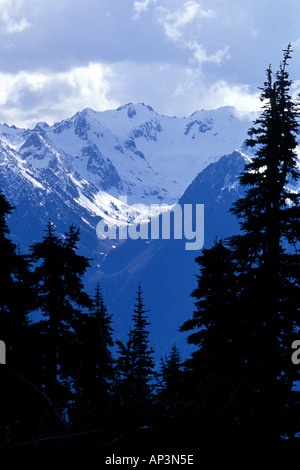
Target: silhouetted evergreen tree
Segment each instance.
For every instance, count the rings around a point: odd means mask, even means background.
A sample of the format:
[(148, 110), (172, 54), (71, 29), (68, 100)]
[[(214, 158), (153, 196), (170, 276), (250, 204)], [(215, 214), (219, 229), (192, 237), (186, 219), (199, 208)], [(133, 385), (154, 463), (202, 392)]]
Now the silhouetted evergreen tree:
[(161, 359), (161, 389), (159, 395), (159, 400), (162, 404), (169, 412), (174, 413), (181, 402), (182, 398), (181, 397), (183, 382), (183, 376), (181, 360), (179, 351), (176, 345), (173, 344), (169, 355)]
[(142, 295), (141, 288), (139, 284), (134, 312), (132, 316), (133, 326), (131, 333), (132, 350), (131, 355), (135, 381), (134, 386), (134, 394), (137, 398), (137, 399), (142, 401), (148, 398), (152, 388), (150, 385), (150, 381), (152, 377), (154, 365), (153, 360), (153, 355), (154, 351), (152, 347), (149, 347), (149, 331), (146, 329), (150, 324), (147, 319), (147, 312), (150, 310), (145, 310)]
[(85, 313), (81, 314), (75, 324), (78, 349), (78, 354), (74, 365), (77, 369), (75, 385), (77, 391), (76, 404), (76, 408), (77, 418), (84, 422), (95, 422), (101, 419), (103, 413), (107, 411), (107, 407), (111, 401), (111, 394), (112, 382), (114, 379), (114, 368), (112, 354), (110, 349), (114, 344), (113, 340), (112, 316), (108, 312), (105, 304), (103, 298), (99, 283), (97, 283), (92, 306), (89, 314)]
[(6, 361), (10, 368), (14, 368), (20, 375), (28, 374), (32, 367), (32, 363), (29, 359), (30, 357), (31, 343), (28, 335), (29, 315), (30, 311), (35, 309), (35, 293), (33, 288), (32, 275), (29, 270), (30, 264), (27, 258), (21, 253), (19, 248), (10, 240), (10, 232), (6, 220), (7, 216), (11, 213), (14, 208), (7, 200), (0, 190), (0, 256), (1, 260), (0, 275), (0, 339), (5, 342), (6, 348)]
[(42, 395), (35, 390), (31, 382), (32, 377), (36, 378), (34, 363), (39, 360), (38, 353), (35, 349), (29, 327), (29, 312), (35, 308), (35, 293), (32, 287), (32, 275), (29, 270), (29, 262), (16, 246), (10, 239), (10, 232), (5, 218), (12, 212), (13, 208), (8, 202), (2, 192), (0, 192), (0, 256), (1, 260), (0, 275), (0, 339), (6, 343), (6, 366), (0, 366), (1, 383), (0, 392), (0, 448), (10, 448), (20, 441), (30, 439), (33, 433), (40, 429), (42, 418), (46, 424), (48, 416), (45, 410), (45, 402)]
[(148, 321), (146, 313), (149, 312), (144, 307), (141, 288), (139, 284), (138, 288), (136, 302), (132, 317), (133, 325), (129, 333), (126, 345), (119, 341), (116, 342), (119, 347), (119, 357), (117, 361), (117, 367), (120, 377), (119, 382), (121, 389), (127, 393), (127, 397), (123, 396), (123, 399), (134, 400), (136, 404), (144, 404), (151, 396), (152, 389), (151, 380), (153, 378), (154, 368), (153, 355), (154, 351), (152, 347), (149, 347), (149, 332), (146, 327), (150, 325)]
[(291, 49), (288, 45), (278, 71), (274, 76), (269, 66), (261, 96), (263, 111), (250, 130), (246, 145), (254, 147), (255, 153), (240, 176), (240, 184), (245, 187), (245, 195), (233, 205), (232, 212), (238, 217), (241, 227), (240, 235), (229, 237), (225, 245), (221, 242), (215, 243), (211, 249), (203, 251), (196, 261), (200, 264), (201, 274), (198, 278), (198, 286), (192, 294), (196, 299), (194, 317), (183, 324), (180, 331), (195, 331), (189, 335), (188, 342), (198, 347), (186, 364), (187, 397), (192, 398), (191, 412), (198, 410), (204, 427), (217, 442), (223, 440), (233, 443), (245, 442), (272, 448), (283, 442), (283, 437), (293, 437), (298, 429), (299, 414), (297, 393), (293, 389), (294, 380), (298, 377), (296, 369), (291, 360), (291, 345), (299, 326), (299, 222), (300, 218), (299, 195), (286, 187), (299, 179), (297, 159), (298, 106), (291, 98), (289, 91), (291, 85), (286, 68)]
[(10, 363), (17, 361), (14, 350), (18, 345), (18, 341), (21, 337), (24, 329), (28, 323), (28, 313), (33, 306), (33, 299), (31, 295), (31, 288), (29, 280), (29, 265), (25, 258), (19, 251), (14, 243), (10, 240), (10, 232), (6, 220), (7, 216), (12, 213), (13, 207), (7, 200), (0, 190), (0, 255), (1, 259), (0, 280), (0, 339), (6, 343), (8, 359)]
[(116, 345), (118, 346), (116, 363), (115, 368), (115, 374), (116, 380), (114, 386), (114, 393), (117, 398), (122, 406), (126, 404), (132, 400), (134, 385), (134, 379), (133, 375), (134, 373), (132, 365), (132, 344), (131, 329), (129, 330), (127, 342), (124, 344), (121, 340), (116, 340)]
[(232, 211), (238, 218), (241, 226), (241, 234), (231, 238), (230, 242), (235, 252), (241, 295), (241, 318), (243, 322), (243, 340), (246, 351), (246, 373), (252, 380), (251, 406), (253, 411), (252, 430), (261, 441), (265, 441), (266, 446), (272, 446), (284, 435), (290, 437), (294, 435), (297, 429), (298, 410), (292, 387), (297, 373), (291, 361), (291, 345), (299, 325), (299, 260), (300, 216), (299, 195), (286, 187), (298, 180), (300, 175), (297, 159), (298, 104), (293, 101), (290, 95), (291, 82), (287, 70), (287, 63), (292, 50), (289, 44), (277, 73), (273, 74), (270, 66), (266, 72), (266, 79), (261, 95), (263, 111), (250, 130), (246, 144), (255, 149), (255, 155), (247, 165), (240, 178), (240, 184), (246, 188), (245, 196), (234, 204)]
[(114, 343), (113, 338), (112, 315), (108, 313), (108, 311), (103, 299), (103, 297), (99, 283), (97, 283), (95, 293), (92, 312), (90, 316), (96, 320), (100, 338), (100, 341), (103, 348), (103, 357), (106, 357), (105, 364), (105, 368), (111, 368), (111, 353), (108, 347), (113, 347)]
[(72, 323), (80, 313), (80, 308), (84, 307), (89, 308), (91, 304), (91, 300), (84, 290), (82, 279), (89, 265), (88, 259), (77, 254), (76, 250), (79, 239), (79, 232), (73, 225), (65, 235), (65, 240), (60, 239), (56, 234), (53, 224), (49, 222), (42, 242), (35, 243), (31, 248), (31, 258), (35, 265), (34, 273), (38, 289), (38, 305), (45, 319), (40, 325), (45, 338), (45, 348), (44, 383), (46, 391), (50, 396), (59, 397), (59, 389), (63, 394), (63, 390), (68, 391), (72, 385), (72, 377), (70, 377), (72, 366), (70, 362), (70, 357), (77, 341), (74, 332)]
[(211, 249), (204, 249), (199, 257), (195, 260), (200, 267), (200, 273), (197, 277), (197, 288), (191, 293), (195, 300), (195, 308), (192, 319), (186, 321), (179, 329), (183, 332), (190, 332), (187, 341), (196, 347), (190, 358), (185, 361), (185, 387), (184, 391), (185, 401), (189, 403), (189, 414), (196, 415), (201, 425), (201, 432), (205, 431), (205, 438), (214, 442), (223, 442), (238, 435), (238, 425), (242, 407), (241, 398), (241, 390), (243, 386), (243, 377), (241, 372), (244, 358), (244, 348), (239, 335), (240, 324), (238, 302), (237, 297), (238, 293), (232, 251), (221, 241), (215, 241)]
[[(236, 302), (236, 290), (237, 286), (232, 252), (222, 240), (214, 242), (213, 246), (209, 249), (203, 249), (201, 255), (194, 260), (200, 267), (200, 275), (197, 275), (198, 286), (191, 294), (195, 299), (195, 309), (192, 320), (188, 320), (180, 327), (180, 331), (191, 331), (196, 330), (188, 336), (188, 343), (203, 347), (210, 341), (212, 345), (212, 350), (216, 350), (216, 354), (221, 354), (222, 348), (215, 348), (221, 342), (226, 344), (231, 340), (232, 334), (232, 324), (236, 320), (233, 316), (232, 312)], [(197, 359), (200, 350), (196, 350), (192, 355), (192, 359), (186, 362), (192, 367), (198, 368)]]

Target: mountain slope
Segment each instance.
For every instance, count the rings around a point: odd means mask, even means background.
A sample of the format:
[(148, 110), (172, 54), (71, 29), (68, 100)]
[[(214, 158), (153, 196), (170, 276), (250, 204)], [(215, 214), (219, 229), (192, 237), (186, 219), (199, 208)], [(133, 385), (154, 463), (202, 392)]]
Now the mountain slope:
[[(12, 216), (12, 230), (23, 249), (34, 239), (39, 239), (42, 234), (42, 228), (51, 218), (61, 234), (67, 229), (70, 222), (76, 223), (87, 237), (89, 242), (82, 241), (85, 252), (97, 257), (97, 264), (101, 263), (103, 258), (112, 247), (119, 244), (99, 240), (95, 235), (96, 223), (103, 218), (112, 224), (116, 218), (124, 219), (128, 211), (130, 219), (145, 220), (149, 204), (170, 205), (176, 203), (187, 187), (197, 174), (211, 162), (216, 161), (226, 152), (230, 153), (241, 146), (250, 120), (240, 118), (234, 108), (227, 107), (212, 111), (198, 111), (186, 118), (159, 116), (150, 106), (129, 104), (115, 110), (102, 112), (86, 109), (63, 121), (50, 126), (42, 122), (38, 123), (34, 129), (19, 129), (14, 126), (0, 125), (0, 184), (11, 203), (16, 205), (17, 213)], [(120, 204), (119, 196), (127, 197), (129, 205)], [(132, 209), (132, 204), (139, 205)]]
[(116, 333), (122, 335), (128, 330), (137, 284), (141, 281), (146, 303), (150, 306), (153, 323), (152, 329), (157, 350), (161, 351), (177, 337), (177, 328), (192, 307), (189, 296), (193, 286), (196, 252), (184, 250), (184, 240), (122, 240), (99, 239), (96, 234), (97, 223), (101, 220), (112, 226), (115, 222), (146, 222), (150, 205), (156, 204), (158, 212), (166, 211), (180, 200), (181, 204), (205, 204), (205, 244), (209, 244), (216, 235), (225, 236), (237, 228), (226, 213), (239, 191), (235, 181), (245, 157), (235, 150), (242, 148), (250, 120), (240, 117), (234, 108), (227, 107), (211, 111), (198, 111), (185, 118), (159, 116), (150, 106), (129, 104), (115, 110), (100, 112), (86, 109), (70, 118), (51, 126), (41, 122), (32, 129), (18, 129), (14, 126), (0, 125), (0, 185), (8, 199), (17, 208), (9, 218), (9, 225), (15, 242), (19, 243), (23, 251), (27, 251), (30, 244), (41, 239), (48, 220), (52, 220), (60, 234), (64, 233), (72, 222), (81, 229), (80, 252), (93, 260), (85, 282), (91, 294), (98, 279), (102, 282), (104, 297), (115, 320)]
[[(118, 330), (123, 337), (128, 331), (137, 286), (140, 281), (144, 291), (146, 307), (150, 309), (149, 318), (151, 322), (151, 333), (158, 356), (167, 353), (173, 342), (180, 346), (180, 350), (184, 355), (188, 350), (184, 335), (177, 332), (178, 328), (187, 318), (191, 317), (193, 309), (193, 302), (190, 295), (196, 284), (197, 266), (194, 261), (200, 251), (189, 251), (185, 249), (185, 238), (181, 240), (128, 240), (118, 248), (109, 253), (101, 267), (101, 283), (106, 294), (106, 299), (117, 320)], [(183, 209), (185, 204), (204, 204), (204, 247), (210, 247), (215, 237), (224, 238), (237, 232), (239, 228), (236, 218), (228, 212), (233, 202), (244, 193), (237, 180), (239, 173), (243, 170), (247, 157), (240, 152), (234, 152), (229, 155), (225, 155), (216, 162), (212, 163), (197, 175), (178, 202)]]

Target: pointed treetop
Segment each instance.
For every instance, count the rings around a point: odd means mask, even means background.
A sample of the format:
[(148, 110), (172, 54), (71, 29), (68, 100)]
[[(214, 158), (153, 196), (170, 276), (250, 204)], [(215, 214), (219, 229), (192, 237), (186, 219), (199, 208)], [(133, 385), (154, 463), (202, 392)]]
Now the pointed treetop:
[(73, 224), (72, 223), (69, 227), (69, 229), (65, 234), (65, 245), (70, 248), (74, 250), (77, 249), (77, 246), (80, 239), (80, 229)]

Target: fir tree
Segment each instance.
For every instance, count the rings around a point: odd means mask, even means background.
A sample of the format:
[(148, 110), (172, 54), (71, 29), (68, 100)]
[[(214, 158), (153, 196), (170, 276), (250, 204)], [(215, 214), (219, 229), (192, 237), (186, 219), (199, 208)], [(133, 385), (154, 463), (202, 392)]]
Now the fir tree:
[(225, 243), (215, 243), (211, 249), (203, 251), (196, 261), (200, 264), (201, 274), (198, 278), (198, 286), (192, 294), (196, 299), (196, 308), (192, 319), (185, 322), (180, 331), (192, 331), (187, 341), (198, 348), (186, 363), (188, 388), (194, 390), (194, 410), (202, 403), (201, 418), (207, 433), (211, 426), (211, 436), (219, 441), (226, 439), (236, 444), (243, 441), (267, 448), (274, 448), (283, 441), (282, 437), (294, 437), (297, 430), (298, 402), (293, 386), (298, 373), (291, 361), (291, 345), (299, 325), (299, 222), (300, 218), (299, 195), (287, 188), (299, 178), (297, 155), (298, 106), (291, 98), (289, 90), (291, 85), (287, 71), (287, 63), (292, 50), (288, 45), (278, 71), (274, 76), (270, 66), (266, 72), (266, 81), (262, 90), (263, 111), (250, 130), (246, 144), (255, 150), (254, 156), (246, 166), (240, 177), (240, 183), (245, 189), (245, 195), (233, 205), (232, 211), (239, 219), (241, 230), (239, 235), (230, 237)]
[(0, 305), (1, 339), (8, 344), (11, 339), (10, 331), (12, 330), (12, 324), (13, 320), (10, 314), (10, 306), (15, 284), (14, 281), (14, 274), (16, 263), (16, 247), (9, 238), (10, 233), (7, 225), (6, 218), (12, 211), (13, 207), (6, 199), (3, 193), (0, 191), (0, 239), (1, 259), (0, 282)]
[(129, 330), (127, 342), (124, 344), (121, 340), (116, 340), (116, 345), (118, 346), (116, 363), (115, 370), (115, 375), (116, 379), (115, 384), (115, 394), (119, 401), (122, 406), (132, 401), (134, 386), (134, 379), (132, 363), (132, 340), (131, 329)]
[[(224, 345), (228, 343), (232, 336), (232, 323), (234, 322), (233, 311), (235, 304), (236, 288), (235, 267), (233, 260), (232, 252), (221, 240), (214, 242), (213, 246), (209, 249), (203, 249), (202, 254), (194, 260), (200, 267), (200, 275), (197, 275), (197, 287), (191, 294), (195, 299), (195, 308), (192, 320), (188, 320), (180, 327), (180, 331), (194, 331), (188, 335), (188, 343), (196, 345), (201, 349), (209, 343), (212, 351), (222, 351), (223, 347), (217, 347), (221, 340)], [(191, 367), (196, 367), (198, 353), (197, 351), (192, 355), (195, 365), (190, 361)]]
[(113, 360), (110, 348), (115, 344), (112, 337), (113, 329), (111, 325), (112, 321), (112, 315), (108, 314), (107, 308), (104, 302), (99, 283), (97, 284), (93, 301), (90, 313), (82, 313), (74, 324), (75, 326), (77, 342), (77, 357), (75, 361), (75, 369), (77, 369), (75, 384), (77, 391), (76, 405), (77, 411), (77, 420), (79, 413), (85, 422), (89, 415), (99, 418), (102, 414), (110, 401), (112, 384), (114, 377)]
[(108, 347), (113, 347), (114, 343), (113, 338), (113, 329), (111, 325), (112, 323), (112, 315), (108, 314), (107, 306), (105, 305), (99, 282), (97, 283), (95, 293), (92, 312), (91, 316), (96, 319), (97, 323), (100, 340), (101, 343), (105, 349), (105, 353), (104, 354), (107, 358), (107, 364), (111, 364), (111, 355), (108, 351)]
[(189, 414), (197, 416), (202, 425), (202, 432), (205, 428), (205, 438), (211, 441), (220, 443), (237, 435), (241, 408), (241, 390), (243, 386), (243, 376), (241, 372), (244, 358), (244, 348), (238, 333), (240, 328), (237, 284), (235, 273), (235, 266), (231, 249), (225, 245), (223, 241), (219, 240), (214, 242), (213, 246), (209, 249), (203, 249), (202, 254), (195, 259), (200, 268), (200, 275), (197, 275), (197, 287), (191, 294), (195, 299), (195, 308), (192, 319), (187, 320), (179, 329), (183, 332), (190, 332), (187, 339), (188, 343), (197, 347), (189, 358), (184, 363), (184, 399), (189, 405)]
[(292, 387), (297, 374), (290, 358), (291, 344), (299, 324), (299, 234), (300, 209), (298, 194), (287, 188), (300, 178), (297, 157), (298, 105), (290, 96), (291, 81), (287, 71), (288, 60), (291, 56), (290, 44), (284, 52), (284, 57), (277, 73), (273, 74), (271, 66), (266, 70), (266, 79), (261, 95), (263, 111), (250, 130), (247, 145), (254, 148), (255, 154), (241, 175), (240, 182), (246, 189), (245, 196), (234, 204), (232, 211), (238, 218), (241, 226), (241, 234), (231, 238), (230, 245), (234, 248), (241, 294), (241, 318), (243, 325), (242, 336), (246, 352), (245, 372), (252, 382), (252, 393), (248, 396), (252, 403), (253, 416), (252, 423), (253, 434), (268, 446), (273, 446), (284, 436), (291, 437), (295, 435), (297, 428), (297, 406)]
[(154, 373), (153, 348), (149, 346), (149, 332), (147, 328), (150, 324), (146, 315), (148, 311), (144, 307), (141, 288), (139, 284), (132, 318), (133, 326), (129, 333), (126, 345), (119, 341), (116, 342), (119, 347), (119, 357), (117, 361), (117, 369), (120, 376), (119, 384), (121, 384), (121, 389), (127, 393), (127, 398), (132, 399), (138, 404), (143, 404), (148, 401), (151, 396), (152, 388), (151, 382)]
[(131, 353), (133, 372), (135, 380), (134, 381), (134, 393), (138, 400), (143, 401), (149, 397), (151, 390), (150, 381), (152, 377), (154, 365), (153, 360), (153, 355), (154, 351), (152, 347), (149, 348), (149, 331), (146, 329), (150, 324), (147, 319), (147, 312), (150, 310), (145, 310), (142, 295), (141, 287), (139, 284), (138, 288), (136, 302), (134, 312), (132, 316), (133, 326), (131, 333), (131, 346), (132, 350)]
[[(53, 224), (49, 222), (42, 242), (35, 243), (31, 248), (31, 258), (35, 265), (34, 273), (38, 289), (38, 306), (46, 320), (41, 323), (41, 330), (44, 330), (47, 339), (45, 355), (46, 359), (44, 384), (48, 393), (53, 394), (57, 388), (61, 388), (63, 377), (70, 368), (68, 361), (75, 340), (72, 328), (72, 323), (80, 312), (81, 307), (91, 307), (91, 302), (89, 297), (83, 290), (82, 278), (89, 265), (89, 261), (76, 253), (77, 244), (79, 239), (79, 232), (72, 225), (66, 234), (64, 242), (57, 236)], [(59, 372), (62, 380), (58, 382)]]
[(7, 346), (8, 360), (11, 366), (21, 365), (23, 356), (21, 352), (22, 347), (21, 342), (26, 328), (28, 324), (28, 314), (34, 307), (34, 296), (31, 284), (29, 268), (29, 264), (26, 258), (10, 239), (10, 232), (6, 220), (7, 216), (11, 213), (14, 208), (7, 200), (0, 190), (0, 251), (1, 259), (0, 282), (0, 339), (5, 342)]
[(40, 400), (28, 385), (27, 378), (33, 375), (33, 364), (36, 358), (32, 355), (33, 347), (29, 330), (29, 312), (35, 308), (31, 274), (29, 270), (29, 263), (25, 255), (21, 254), (20, 249), (11, 241), (9, 228), (6, 220), (13, 208), (0, 190), (0, 256), (1, 260), (0, 279), (0, 340), (4, 341), (6, 354), (6, 365), (1, 367), (1, 377), (0, 400), (1, 405), (0, 442), (0, 448), (9, 448), (15, 440), (22, 440), (36, 430), (36, 417), (41, 418)]
[(183, 382), (183, 377), (181, 360), (179, 351), (176, 345), (173, 343), (169, 356), (161, 359), (161, 370), (160, 374), (161, 376), (162, 388), (160, 392), (160, 400), (169, 411), (174, 412), (176, 411), (178, 405), (181, 401), (181, 394)]

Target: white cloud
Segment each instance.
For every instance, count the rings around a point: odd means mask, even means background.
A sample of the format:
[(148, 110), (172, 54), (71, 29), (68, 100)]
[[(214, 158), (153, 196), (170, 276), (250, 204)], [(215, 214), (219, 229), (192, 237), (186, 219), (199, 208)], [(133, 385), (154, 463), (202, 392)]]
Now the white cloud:
[(97, 110), (113, 109), (127, 102), (143, 102), (150, 105), (159, 113), (168, 115), (187, 116), (198, 109), (214, 109), (218, 107), (228, 105), (235, 106), (243, 112), (248, 112), (259, 109), (260, 104), (257, 94), (253, 93), (247, 85), (238, 84), (233, 86), (225, 80), (217, 80), (209, 84), (205, 83), (205, 77), (200, 68), (187, 67), (183, 69), (180, 64), (173, 63), (165, 64), (158, 63), (142, 64), (124, 62), (108, 66), (100, 63), (91, 63), (86, 66), (73, 68), (64, 72), (55, 72), (43, 71), (27, 72), (23, 71), (14, 75), (10, 74), (0, 73), (0, 121), (23, 127), (32, 127), (39, 121), (45, 121), (51, 124), (71, 116), (86, 107), (90, 107)]
[(114, 107), (129, 102), (145, 102), (162, 114), (188, 115), (197, 109), (219, 107), (227, 104), (252, 109), (256, 106), (255, 93), (264, 80), (264, 72), (269, 63), (275, 66), (280, 62), (282, 50), (292, 39), (295, 52), (291, 61), (291, 78), (297, 80), (300, 76), (300, 43), (298, 22), (300, 7), (300, 0), (292, 0), (289, 8), (283, 9), (279, 2), (248, 0), (242, 4), (236, 0), (212, 0), (208, 2), (201, 0), (100, 0), (53, 0), (49, 3), (45, 0), (0, 0), (0, 121), (18, 125), (44, 120), (50, 123), (65, 118), (87, 106), (100, 110)]
[(138, 1), (134, 1), (133, 8), (133, 9), (135, 12), (133, 19), (138, 19), (142, 13), (148, 10), (150, 4), (152, 3), (156, 3), (158, 1), (156, 0), (136, 0)]
[(65, 72), (52, 73), (47, 71), (35, 72), (20, 72), (15, 75), (11, 74), (0, 73), (0, 120), (9, 124), (13, 124), (30, 127), (38, 121), (42, 120), (51, 124), (58, 120), (68, 117), (87, 106), (101, 111), (121, 104), (108, 98), (110, 87), (110, 81), (113, 77), (113, 73), (110, 67), (97, 63), (90, 63), (87, 67), (77, 67)]
[(2, 30), (5, 34), (9, 34), (18, 33), (29, 27), (30, 25), (24, 15), (23, 9), (24, 5), (24, 0), (0, 0), (0, 26)]
[(260, 110), (261, 104), (259, 97), (259, 92), (252, 92), (248, 85), (240, 84), (231, 84), (224, 80), (219, 80), (209, 85), (205, 84), (202, 75), (191, 69), (187, 69), (185, 75), (178, 83), (174, 94), (178, 102), (182, 100), (187, 108), (195, 107), (198, 109), (215, 109), (224, 106), (234, 106), (241, 114), (246, 113), (251, 113)]
[(182, 8), (171, 12), (169, 9), (161, 6), (156, 9), (159, 11), (159, 17), (158, 21), (162, 24), (165, 33), (168, 38), (182, 48), (182, 47), (193, 52), (193, 62), (198, 65), (199, 65), (205, 62), (212, 62), (218, 64), (220, 64), (224, 59), (229, 57), (228, 51), (230, 46), (225, 45), (222, 49), (218, 49), (214, 54), (208, 54), (203, 44), (200, 43), (198, 39), (202, 24), (204, 19), (211, 19), (215, 18), (215, 12), (210, 9), (203, 9), (199, 3), (193, 0), (190, 0), (185, 2)]
[(259, 92), (251, 93), (248, 85), (231, 85), (225, 81), (221, 80), (211, 86), (208, 91), (208, 98), (211, 102), (214, 107), (219, 106), (235, 106), (238, 110), (246, 112), (258, 111), (261, 107), (261, 103), (259, 97)]
[(210, 62), (214, 63), (219, 64), (225, 59), (223, 58), (227, 59), (230, 57), (229, 52), (229, 46), (224, 46), (224, 48), (217, 50), (214, 54), (208, 55), (204, 48), (204, 46), (195, 41), (193, 42), (188, 42), (187, 45), (193, 52), (194, 50), (194, 57), (195, 61), (199, 64), (201, 64), (205, 62)]
[(160, 21), (164, 28), (165, 32), (169, 39), (177, 41), (183, 36), (184, 28), (196, 19), (211, 18), (215, 13), (211, 10), (203, 10), (200, 5), (200, 4), (192, 0), (190, 0), (184, 3), (182, 10), (181, 8), (173, 12), (166, 8), (161, 6), (157, 9), (160, 13), (159, 21)]
[(160, 114), (183, 117), (191, 115), (195, 111), (201, 109), (215, 109), (222, 106), (235, 106), (243, 113), (248, 113), (260, 109), (259, 93), (257, 89), (253, 89), (249, 86), (239, 83), (232, 85), (229, 81), (222, 79), (207, 80), (206, 74), (199, 68), (188, 67), (184, 68), (178, 63), (160, 64), (162, 63), (140, 64), (123, 62), (124, 63), (113, 66), (115, 79), (111, 81), (111, 89), (110, 94), (123, 104), (129, 102), (143, 102), (150, 105)]

